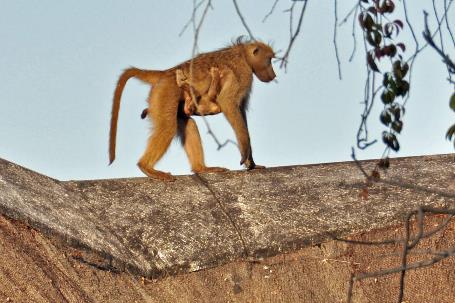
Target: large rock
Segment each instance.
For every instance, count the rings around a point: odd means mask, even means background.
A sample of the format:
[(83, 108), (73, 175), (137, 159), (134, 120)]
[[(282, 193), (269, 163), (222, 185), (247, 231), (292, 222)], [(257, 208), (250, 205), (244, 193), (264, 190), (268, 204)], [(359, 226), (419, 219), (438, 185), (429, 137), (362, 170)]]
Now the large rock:
[[(11, 218), (22, 221), (46, 234), (55, 236), (72, 246), (97, 255), (97, 266), (118, 271), (126, 271), (148, 277), (179, 272), (189, 272), (228, 263), (237, 259), (250, 259), (268, 257), (327, 241), (333, 236), (348, 235), (397, 224), (407, 212), (421, 205), (440, 207), (453, 206), (455, 201), (455, 164), (453, 155), (398, 158), (391, 161), (392, 169), (376, 183), (365, 190), (365, 179), (354, 163), (350, 162), (274, 168), (247, 172), (243, 171), (178, 177), (174, 183), (166, 183), (145, 178), (60, 182), (0, 159), (0, 212)], [(375, 162), (361, 162), (371, 170)]]

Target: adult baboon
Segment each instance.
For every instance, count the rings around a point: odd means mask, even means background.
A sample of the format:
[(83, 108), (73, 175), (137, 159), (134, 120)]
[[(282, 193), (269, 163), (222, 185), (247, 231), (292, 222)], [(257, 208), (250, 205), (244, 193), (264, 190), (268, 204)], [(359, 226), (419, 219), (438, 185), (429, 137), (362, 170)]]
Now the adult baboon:
[(166, 180), (173, 180), (172, 175), (154, 169), (155, 165), (168, 148), (177, 133), (181, 138), (193, 172), (208, 172), (225, 170), (218, 167), (205, 167), (204, 158), (200, 136), (195, 121), (178, 110), (183, 98), (183, 90), (177, 85), (176, 76), (176, 70), (180, 69), (188, 76), (191, 84), (201, 95), (206, 94), (211, 84), (210, 68), (214, 67), (218, 69), (223, 76), (223, 82), (216, 100), (221, 110), (234, 130), (241, 155), (240, 165), (244, 164), (247, 169), (258, 168), (253, 159), (246, 119), (246, 111), (254, 73), (259, 80), (270, 83), (276, 76), (271, 61), (275, 55), (271, 47), (261, 42), (255, 41), (244, 42), (240, 38), (235, 44), (220, 50), (201, 54), (190, 60), (164, 71), (144, 70), (133, 68), (127, 69), (119, 78), (114, 95), (111, 123), (109, 151), (111, 164), (115, 158), (115, 147), (117, 124), (121, 95), (128, 78), (135, 77), (154, 86), (147, 101), (149, 105), (148, 112), (153, 122), (153, 129), (148, 141), (147, 148), (138, 163), (139, 168), (148, 176)]

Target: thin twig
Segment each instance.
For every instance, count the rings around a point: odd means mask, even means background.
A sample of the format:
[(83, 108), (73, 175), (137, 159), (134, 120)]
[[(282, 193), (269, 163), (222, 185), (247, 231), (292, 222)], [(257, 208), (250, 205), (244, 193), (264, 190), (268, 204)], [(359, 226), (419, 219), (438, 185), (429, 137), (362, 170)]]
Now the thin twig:
[[(446, 22), (446, 26), (449, 33), (450, 34), (453, 46), (455, 47), (455, 38), (451, 28), (449, 24), (449, 21), (448, 14), (445, 19)], [(450, 0), (449, 5), (447, 4), (447, 0), (444, 0), (444, 10), (447, 11), (449, 7), (449, 6), (453, 0)]]
[[(403, 243), (404, 239), (401, 238), (397, 239), (388, 239), (376, 241), (351, 240), (350, 239), (340, 238), (334, 235), (331, 235), (331, 238), (334, 240), (347, 243), (359, 245), (377, 246), (388, 245), (395, 245)], [(455, 215), (449, 214), (437, 227), (425, 233), (420, 237), (423, 239), (431, 237), (446, 228), (451, 221)], [(415, 237), (410, 239), (414, 241)], [(436, 254), (435, 252), (431, 254)]]
[(455, 72), (455, 63), (451, 60), (449, 56), (442, 51), (443, 50), (439, 48), (434, 41), (429, 29), (428, 26), (427, 17), (428, 19), (428, 13), (424, 12), (425, 24), (425, 29), (423, 33), (423, 36), (427, 43), (427, 45), (429, 45), (434, 49), (436, 50), (438, 54), (442, 57), (443, 61), (451, 70)]
[[(443, 32), (441, 29), (439, 32), (440, 46), (440, 48), (443, 53), (445, 53), (444, 45)], [(438, 16), (438, 12), (436, 7), (435, 0), (432, 0), (434, 14), (437, 22), (439, 25), (440, 21)], [(450, 67), (446, 64), (449, 80), (450, 81), (452, 76), (450, 71)], [(445, 5), (444, 8), (445, 10)], [(447, 17), (446, 20), (447, 22)]]
[(280, 0), (275, 0), (275, 1), (272, 7), (268, 13), (263, 19), (262, 21), (263, 23), (267, 20), (270, 15), (272, 15), (276, 6), (279, 1)]
[[(439, 262), (451, 256), (455, 256), (455, 246), (445, 250), (435, 251), (431, 251), (432, 258), (409, 264), (407, 262), (407, 257), (411, 254), (411, 250), (415, 248), (419, 244), (421, 240), (432, 233), (424, 233), (424, 217), (425, 213), (436, 215), (450, 215), (437, 229), (440, 230), (442, 226), (446, 227), (451, 218), (453, 218), (455, 214), (455, 209), (440, 209), (429, 207), (419, 207), (418, 209), (407, 214), (405, 222), (405, 238), (402, 240), (403, 248), (401, 255), (402, 259), (399, 267), (376, 271), (376, 272), (352, 274), (350, 278), (347, 296), (347, 302), (351, 302), (353, 294), (354, 282), (370, 278), (377, 278), (396, 273), (400, 273), (400, 286), (398, 298), (397, 302), (402, 302), (404, 295), (405, 279), (405, 275), (408, 270), (416, 269), (430, 266)], [(410, 221), (413, 216), (417, 216), (417, 234), (411, 238), (410, 233)], [(391, 244), (388, 241), (386, 244)]]
[[(357, 141), (357, 147), (362, 150), (363, 150), (376, 143), (377, 140), (368, 141), (368, 127), (367, 121), (369, 117), (374, 104), (376, 94), (378, 93), (380, 87), (376, 88), (375, 79), (375, 73), (370, 70), (368, 64), (366, 64), (366, 68), (367, 76), (365, 81), (364, 96), (364, 100), (363, 102), (364, 106), (364, 110), (361, 116), (361, 121), (357, 133), (356, 137)], [(368, 48), (366, 40), (367, 40), (365, 32), (362, 32), (364, 39), (363, 39), (365, 54), (369, 53), (368, 52)], [(360, 10), (365, 10), (360, 4), (359, 6)], [(370, 94), (371, 90), (372, 92), (371, 97)]]
[(233, 0), (234, 5), (238, 15), (240, 18), (243, 25), (247, 31), (249, 35), (252, 40), (256, 40), (255, 39), (253, 35), (244, 18), (239, 8), (238, 4), (236, 0)]
[(220, 142), (212, 130), (205, 116), (202, 116), (204, 122), (207, 128), (207, 134), (209, 134), (214, 140), (217, 145), (217, 150), (219, 150), (226, 146), (226, 145), (230, 143), (238, 147), (238, 144), (234, 141), (230, 139), (225, 140), (224, 144)]
[(348, 21), (349, 17), (355, 12), (357, 11), (359, 4), (360, 3), (356, 3), (353, 7), (348, 13), (342, 20), (339, 25), (340, 26), (341, 26)]
[[(442, 22), (444, 22), (450, 9), (450, 7), (453, 2), (454, 1), (450, 1), (447, 6), (447, 8), (444, 13), (439, 22), (435, 31), (430, 35), (432, 39), (438, 34), (441, 29)], [(416, 50), (415, 53), (406, 61), (409, 61), (413, 59), (415, 57), (429, 45), (430, 44), (426, 43), (425, 44)], [(403, 3), (405, 3), (405, 0), (403, 0)]]
[(294, 43), (300, 32), (302, 24), (308, 1), (309, 0), (303, 0), (305, 1), (302, 7), (299, 20), (297, 27), (293, 33), (292, 24), (292, 15), (295, 2), (292, 5), (290, 11), (290, 41), (284, 55), (280, 58), (279, 57), (279, 61), (281, 61), (280, 68), (287, 68), (287, 65), (289, 57), (290, 52)]
[(356, 51), (357, 45), (356, 30), (356, 26), (357, 17), (358, 13), (359, 5), (356, 5), (356, 9), (353, 17), (352, 28), (352, 32), (351, 34), (353, 38), (353, 49), (349, 59), (349, 62), (352, 62), (353, 59)]
[[(437, 22), (439, 24), (441, 23), (438, 15), (438, 11), (436, 7), (435, 0), (432, 0), (432, 3), (434, 15)], [(439, 36), (440, 40), (441, 49), (444, 53), (444, 44), (443, 33), (441, 29), (439, 32)]]
[(362, 173), (366, 179), (369, 179), (370, 177), (361, 164), (357, 159), (355, 154), (355, 150), (354, 147), (351, 147), (351, 157), (358, 168)]
[(204, 2), (206, 0), (201, 0), (193, 9), (193, 11), (191, 17), (183, 27), (181, 31), (178, 36), (181, 37), (186, 30), (189, 26), (191, 24), (194, 22), (195, 12)]
[[(412, 24), (409, 17), (407, 5), (407, 1), (403, 0), (402, 2), (403, 4), (403, 8), (405, 16), (405, 20), (407, 25), (410, 30), (414, 40), (415, 46), (414, 54), (417, 54), (419, 51), (419, 42), (416, 35)], [(412, 56), (412, 59), (410, 60), (409, 77), (409, 84), (411, 85), (412, 81), (412, 77), (414, 64), (415, 62), (416, 56)], [(410, 97), (411, 93), (409, 91), (404, 101), (403, 106), (406, 105), (406, 104)]]
[[(190, 21), (193, 25), (194, 37), (192, 51), (192, 58), (193, 58), (190, 62), (190, 79), (194, 78), (193, 77), (193, 65), (194, 61), (193, 60), (197, 54), (199, 34), (201, 29), (209, 8), (211, 8), (211, 0), (207, 0), (207, 2), (200, 19), (198, 23), (196, 21), (196, 13), (198, 9), (206, 0), (203, 0), (196, 4), (195, 0), (193, 0), (193, 12)], [(201, 115), (202, 118), (207, 128), (207, 132), (213, 139), (217, 145), (217, 150), (219, 150), (225, 146), (229, 143), (233, 143), (234, 145), (238, 145), (234, 141), (227, 139), (222, 145), (219, 140), (214, 133), (211, 128), (205, 116)], [(198, 110), (199, 105), (196, 98), (193, 86), (190, 84), (190, 92), (192, 100)]]
[(339, 54), (337, 43), (337, 35), (338, 19), (337, 4), (337, 0), (334, 0), (334, 29), (333, 40), (336, 58), (337, 61), (338, 71), (339, 80), (342, 80), (341, 64)]

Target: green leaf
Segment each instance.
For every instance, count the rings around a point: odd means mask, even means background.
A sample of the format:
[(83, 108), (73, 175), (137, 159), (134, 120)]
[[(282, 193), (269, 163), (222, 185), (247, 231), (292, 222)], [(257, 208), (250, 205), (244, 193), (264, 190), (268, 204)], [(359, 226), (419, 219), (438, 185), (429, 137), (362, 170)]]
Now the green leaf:
[(455, 124), (451, 126), (448, 130), (446, 134), (446, 136), (447, 140), (451, 141), (452, 140), (452, 136), (454, 136), (455, 134)]
[(405, 80), (401, 80), (397, 81), (396, 95), (399, 96), (403, 96), (403, 97), (408, 93), (409, 89), (409, 83)]
[(375, 16), (377, 15), (377, 11), (375, 7), (371, 6), (372, 7), (369, 7), (367, 11), (371, 13)]
[(372, 17), (368, 14), (367, 14), (365, 18), (365, 28), (370, 31), (371, 31), (374, 24), (374, 21)]
[(373, 31), (369, 31), (367, 34), (367, 40), (370, 45), (374, 47), (379, 47), (380, 44), (382, 40), (382, 35), (378, 32), (380, 31), (375, 30)]
[(383, 112), (382, 110), (380, 117), (380, 121), (386, 126), (387, 126), (391, 123), (392, 119), (390, 113), (388, 111), (384, 110)]
[(386, 72), (385, 74), (384, 72), (383, 82), (383, 86), (387, 87), (389, 83), (392, 79), (393, 82), (392, 78), (391, 73)]
[(409, 66), (406, 62), (402, 67), (401, 71), (402, 73), (402, 74), (403, 79), (406, 75), (409, 69)]
[(367, 31), (371, 31), (374, 25), (374, 21), (371, 15), (367, 12), (363, 12), (361, 13), (360, 13), (358, 18), (360, 26), (365, 30)]
[(382, 36), (380, 32), (376, 30), (375, 32), (374, 30), (374, 39), (377, 46), (379, 46), (382, 40)]
[(451, 96), (449, 105), (451, 109), (455, 111), (455, 94), (454, 92), (452, 96)]
[(384, 49), (384, 53), (388, 56), (392, 58), (393, 57), (396, 55), (397, 51), (397, 49), (395, 45), (391, 44), (391, 45), (386, 46), (382, 49)]
[(396, 46), (401, 48), (402, 52), (405, 52), (406, 48), (405, 44), (403, 43), (397, 43)]
[(367, 56), (367, 64), (369, 65), (370, 69), (371, 69), (376, 72), (380, 72), (377, 66), (371, 53), (368, 53)]
[(397, 80), (402, 80), (403, 76), (401, 70), (401, 61), (398, 60), (393, 63), (393, 72), (396, 79), (397, 77)]
[(388, 38), (390, 38), (392, 34), (393, 30), (393, 25), (390, 23), (388, 23), (384, 25), (384, 30), (383, 28), (384, 35)]
[(396, 137), (394, 134), (387, 132), (383, 132), (383, 142), (389, 147), (393, 150), (397, 152), (400, 148), (400, 146)]
[(383, 2), (385, 3), (384, 7), (384, 11), (388, 13), (393, 13), (393, 12), (395, 8), (395, 4), (390, 0)]
[(402, 29), (403, 29), (404, 25), (402, 21), (400, 20), (395, 20), (394, 23), (399, 27)]
[(399, 121), (394, 121), (391, 126), (393, 130), (397, 132), (398, 133), (400, 133), (402, 129), (403, 125), (403, 122), (398, 120)]
[(399, 121), (401, 117), (401, 106), (400, 106), (396, 103), (395, 103), (391, 105), (389, 109), (388, 109), (391, 114), (393, 114), (394, 118), (395, 121)]
[(395, 98), (395, 93), (391, 90), (384, 90), (384, 91), (381, 96), (381, 99), (384, 104), (389, 104), (393, 102)]

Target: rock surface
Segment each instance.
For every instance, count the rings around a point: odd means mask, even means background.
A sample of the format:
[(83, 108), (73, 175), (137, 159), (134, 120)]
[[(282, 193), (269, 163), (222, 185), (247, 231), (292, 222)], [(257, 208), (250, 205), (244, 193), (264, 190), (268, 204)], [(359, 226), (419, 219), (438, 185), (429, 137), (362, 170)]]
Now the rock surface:
[[(147, 277), (153, 277), (183, 272), (190, 272), (226, 264), (235, 260), (271, 257), (281, 253), (294, 251), (330, 240), (332, 236), (349, 235), (398, 224), (407, 212), (421, 205), (446, 208), (455, 204), (455, 164), (453, 155), (396, 158), (390, 162), (393, 169), (365, 191), (364, 177), (353, 162), (273, 168), (248, 172), (235, 172), (178, 177), (174, 183), (165, 183), (144, 178), (61, 182), (28, 170), (4, 160), (0, 160), (0, 212), (10, 218), (21, 221), (43, 233), (57, 238), (70, 246), (85, 252), (84, 260), (95, 254), (89, 263), (112, 271), (125, 271)], [(371, 170), (375, 162), (361, 162)]]

